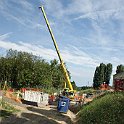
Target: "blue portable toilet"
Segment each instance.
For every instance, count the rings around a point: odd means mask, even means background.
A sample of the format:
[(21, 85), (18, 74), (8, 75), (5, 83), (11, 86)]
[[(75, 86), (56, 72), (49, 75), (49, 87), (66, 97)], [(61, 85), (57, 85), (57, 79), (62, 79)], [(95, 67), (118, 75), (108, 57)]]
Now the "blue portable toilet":
[(59, 112), (63, 112), (66, 113), (67, 112), (69, 108), (69, 104), (70, 102), (69, 98), (68, 98), (64, 96), (60, 96), (59, 101), (58, 99), (58, 104), (57, 108)]

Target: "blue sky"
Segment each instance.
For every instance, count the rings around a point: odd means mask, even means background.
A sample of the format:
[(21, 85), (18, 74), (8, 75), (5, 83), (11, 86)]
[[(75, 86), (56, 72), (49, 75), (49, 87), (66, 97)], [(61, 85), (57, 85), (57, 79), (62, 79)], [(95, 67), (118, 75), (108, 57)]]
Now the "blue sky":
[(116, 66), (120, 64), (124, 64), (124, 54), (123, 56), (124, 45), (124, 0), (0, 0), (0, 56), (5, 55), (6, 51), (11, 48), (15, 50), (24, 51), (40, 56), (49, 61), (54, 58), (58, 59), (57, 55), (43, 17), (41, 12), (38, 8), (41, 4), (43, 4), (57, 42), (64, 61), (66, 64), (69, 71), (71, 72), (72, 80), (74, 80), (78, 86), (87, 85), (92, 85), (92, 82), (95, 69), (100, 63), (113, 63), (113, 75), (115, 72)]

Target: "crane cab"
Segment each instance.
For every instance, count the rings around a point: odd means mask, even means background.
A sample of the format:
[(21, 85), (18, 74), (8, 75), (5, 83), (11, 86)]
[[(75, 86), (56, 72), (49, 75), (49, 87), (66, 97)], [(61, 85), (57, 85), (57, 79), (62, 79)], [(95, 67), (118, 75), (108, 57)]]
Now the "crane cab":
[(64, 88), (62, 95), (67, 97), (71, 100), (74, 100), (75, 92), (74, 90), (69, 90), (69, 88)]

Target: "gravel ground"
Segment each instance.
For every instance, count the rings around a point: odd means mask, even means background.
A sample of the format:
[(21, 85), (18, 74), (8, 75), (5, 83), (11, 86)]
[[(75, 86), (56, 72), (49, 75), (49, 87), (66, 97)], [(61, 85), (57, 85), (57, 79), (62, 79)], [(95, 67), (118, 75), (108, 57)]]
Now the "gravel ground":
[(67, 113), (68, 114), (59, 113), (56, 108), (56, 106), (47, 106), (39, 107), (28, 105), (18, 103), (12, 100), (5, 97), (3, 97), (4, 100), (10, 103), (18, 109), (21, 110), (20, 112), (13, 114), (9, 117), (7, 118), (5, 118), (1, 120), (1, 124), (42, 124), (40, 123), (45, 124), (73, 124), (74, 120), (76, 115), (69, 110)]

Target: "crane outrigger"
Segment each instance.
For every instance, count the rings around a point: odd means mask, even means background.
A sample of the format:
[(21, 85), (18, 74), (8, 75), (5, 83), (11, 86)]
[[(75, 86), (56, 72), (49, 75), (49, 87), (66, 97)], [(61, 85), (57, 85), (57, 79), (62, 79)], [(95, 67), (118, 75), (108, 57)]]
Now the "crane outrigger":
[[(62, 67), (66, 81), (64, 91), (64, 93), (67, 93), (70, 98), (74, 97), (74, 94), (75, 90), (74, 90), (70, 80), (69, 77), (68, 73), (63, 60), (60, 54), (58, 46), (54, 36), (52, 32), (52, 29), (51, 28), (48, 20), (43, 6), (38, 7), (40, 8), (43, 14), (43, 16), (45, 20), (47, 26), (50, 34), (55, 48), (57, 53)], [(66, 87), (66, 82), (68, 84), (69, 88)]]

